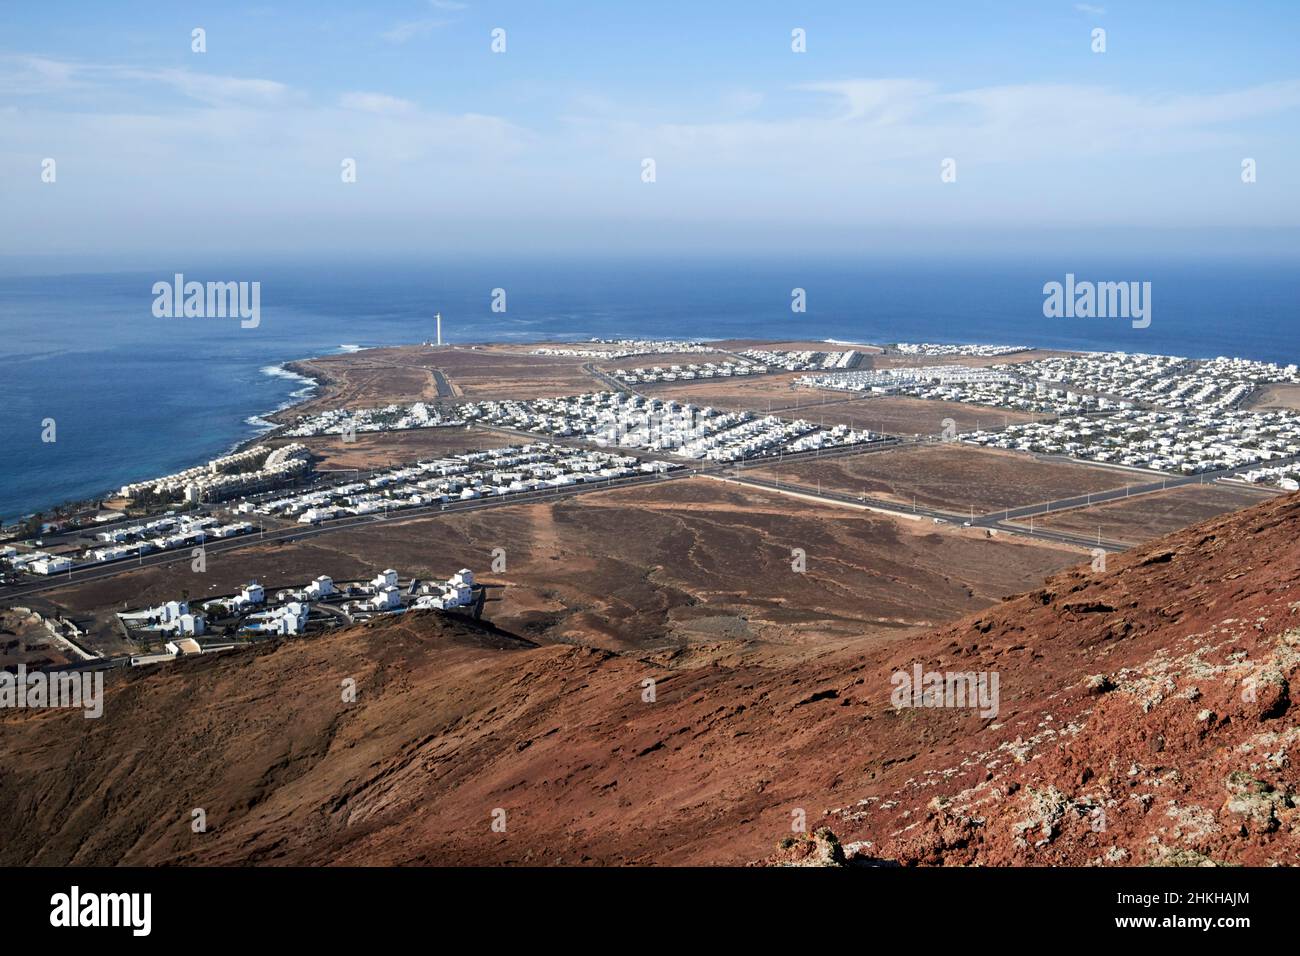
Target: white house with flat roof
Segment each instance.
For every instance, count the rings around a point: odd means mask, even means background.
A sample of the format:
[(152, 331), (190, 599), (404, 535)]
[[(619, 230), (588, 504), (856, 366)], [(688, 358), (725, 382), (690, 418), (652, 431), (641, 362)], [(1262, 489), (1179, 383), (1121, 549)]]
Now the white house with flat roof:
[(394, 585), (383, 586), (371, 599), (370, 604), (376, 611), (389, 611), (401, 608), (400, 590)]
[(334, 594), (334, 589), (332, 580), (329, 576), (321, 575), (314, 579), (307, 587), (304, 592), (307, 597), (317, 599)]

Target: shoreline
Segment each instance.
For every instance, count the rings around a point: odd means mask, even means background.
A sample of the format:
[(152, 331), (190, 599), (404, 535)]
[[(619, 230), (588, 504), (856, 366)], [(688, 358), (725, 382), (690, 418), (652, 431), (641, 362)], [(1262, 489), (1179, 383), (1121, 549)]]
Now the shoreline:
[[(242, 420), (242, 426), (254, 429), (254, 433), (238, 439), (224, 450), (216, 452), (204, 461), (241, 452), (267, 441), (274, 441), (290, 423), (286, 414), (307, 404), (327, 402), (335, 394), (340, 378), (319, 367), (319, 361), (337, 355), (351, 356), (378, 349), (407, 349), (428, 343), (407, 342), (372, 346), (346, 344), (337, 346), (335, 351), (304, 356), (260, 367), (258, 373), (286, 380), (296, 385), (284, 401), (273, 408), (250, 415)], [(105, 502), (117, 498), (117, 489), (107, 489), (100, 493), (83, 498), (61, 501), (17, 516), (6, 526), (11, 528), (38, 515), (51, 517), (63, 513), (76, 515), (91, 510), (100, 510)], [(826, 345), (885, 351), (889, 346), (865, 342), (853, 342), (831, 338), (809, 339)], [(1076, 349), (1055, 349), (1046, 346), (1028, 345), (1024, 351), (1052, 351), (1081, 356), (1090, 356), (1110, 353)], [(495, 340), (479, 343), (455, 343), (460, 348), (503, 346), (510, 350), (516, 343)], [(598, 336), (588, 339), (566, 338), (558, 340), (579, 346), (603, 340)], [(735, 341), (727, 338), (694, 336), (691, 340), (710, 343)], [(558, 341), (548, 337), (530, 339), (535, 344), (548, 344)], [(975, 345), (988, 343), (937, 341), (946, 345)], [(761, 340), (777, 344), (783, 340)], [(1146, 353), (1123, 353), (1137, 355)]]
[[(220, 457), (238, 453), (276, 436), (288, 423), (275, 420), (278, 416), (315, 398), (324, 397), (327, 389), (335, 380), (321, 371), (308, 369), (304, 364), (322, 356), (313, 355), (259, 368), (259, 372), (273, 378), (283, 378), (304, 383), (290, 394), (288, 399), (272, 409), (244, 418), (241, 424), (256, 428), (259, 421), (266, 425), (255, 434), (239, 439), (211, 457)], [(101, 510), (104, 502), (117, 498), (117, 489), (107, 489), (102, 493), (85, 498), (52, 503), (47, 506), (16, 516), (7, 527), (22, 523), (39, 514), (43, 516), (69, 510), (72, 514), (92, 509)], [(345, 346), (347, 354), (365, 351), (365, 347)]]
[(244, 420), (244, 424), (263, 428), (260, 432), (238, 441), (226, 454), (233, 454), (247, 449), (276, 436), (288, 423), (277, 420), (278, 416), (315, 398), (321, 397), (333, 380), (323, 373), (316, 371), (308, 371), (303, 364), (320, 356), (307, 356), (260, 369), (263, 374), (305, 383), (290, 394), (289, 399), (272, 410), (255, 414)]

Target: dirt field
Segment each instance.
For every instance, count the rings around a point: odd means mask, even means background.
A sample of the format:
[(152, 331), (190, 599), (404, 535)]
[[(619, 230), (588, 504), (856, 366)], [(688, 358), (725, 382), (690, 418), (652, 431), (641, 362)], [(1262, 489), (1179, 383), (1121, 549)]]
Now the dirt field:
[(474, 349), (450, 348), (437, 351), (432, 361), (446, 376), (456, 397), (472, 399), (499, 398), (526, 399), (576, 394), (605, 388), (597, 379), (582, 370), (582, 365), (591, 360), (553, 356), (538, 356), (488, 347)]
[(700, 381), (638, 384), (636, 390), (650, 396), (730, 409), (741, 409), (765, 412), (770, 405), (775, 408), (794, 404), (798, 394), (807, 397), (807, 390), (793, 388), (793, 380), (804, 373), (781, 372), (734, 378), (718, 378)]
[[(1100, 534), (1105, 539), (1128, 544), (1137, 544), (1226, 512), (1234, 511), (1260, 502), (1274, 494), (1266, 490), (1220, 483), (1204, 485), (1188, 485), (1166, 491), (1035, 517), (1034, 527), (1086, 534)], [(1027, 522), (1013, 522), (1028, 527)]]
[[(467, 566), (493, 587), (485, 615), (507, 630), (541, 642), (574, 642), (637, 649), (726, 640), (808, 644), (893, 634), (946, 621), (1038, 584), (1046, 575), (1087, 558), (1079, 549), (1000, 538), (847, 508), (832, 507), (706, 479), (692, 479), (646, 488), (592, 493), (551, 503), (494, 507), (473, 512), (404, 521), (395, 518), (289, 545), (252, 547), (227, 556), (211, 555), (206, 574), (194, 574), (187, 563), (128, 572), (113, 579), (61, 589), (46, 596), (78, 611), (155, 603), (187, 593), (193, 599), (232, 592), (254, 577), (271, 589), (304, 583), (320, 573), (350, 580), (393, 566), (404, 576), (444, 576)], [(506, 570), (491, 572), (493, 548), (505, 549)], [(792, 571), (793, 548), (806, 552), (806, 573)]]
[(599, 381), (582, 370), (583, 359), (532, 355), (495, 346), (434, 348), (426, 346), (406, 346), (319, 357), (292, 363), (291, 367), (323, 382), (318, 394), (275, 418), (285, 420), (323, 408), (369, 408), (393, 402), (436, 401), (441, 397), (435, 370), (445, 377), (442, 399), (467, 398), (532, 398), (582, 393), (604, 387)]
[(1249, 408), (1262, 409), (1300, 410), (1300, 385), (1284, 384), (1266, 386), (1248, 402)]
[(855, 427), (865, 427), (881, 433), (911, 437), (942, 434), (946, 419), (952, 419), (959, 433), (992, 427), (996, 428), (1045, 418), (1028, 413), (965, 403), (891, 396), (883, 396), (837, 402), (835, 394), (801, 389), (800, 406), (797, 410), (780, 412), (783, 417), (797, 416), (828, 425), (849, 424)]
[(916, 503), (965, 513), (971, 507), (979, 514), (1124, 486), (1126, 477), (1123, 472), (1070, 462), (1042, 461), (1027, 455), (979, 448), (959, 443), (944, 443), (865, 453), (846, 457), (769, 466), (750, 470), (750, 474), (813, 486), (820, 480), (823, 489), (887, 498), (905, 504)]
[(338, 436), (324, 436), (291, 440), (307, 445), (320, 459), (315, 466), (318, 471), (377, 468), (427, 459), (443, 457), (474, 449), (499, 447), (524, 442), (523, 438), (505, 435), (477, 427), (438, 427), (379, 433), (359, 433), (354, 442), (346, 443)]
[(329, 408), (370, 408), (394, 402), (435, 401), (439, 395), (430, 360), (431, 349), (413, 346), (398, 348), (370, 349), (359, 352), (324, 356), (290, 363), (290, 368), (320, 380), (321, 387), (312, 398), (273, 417), (279, 420), (290, 420), (302, 414)]

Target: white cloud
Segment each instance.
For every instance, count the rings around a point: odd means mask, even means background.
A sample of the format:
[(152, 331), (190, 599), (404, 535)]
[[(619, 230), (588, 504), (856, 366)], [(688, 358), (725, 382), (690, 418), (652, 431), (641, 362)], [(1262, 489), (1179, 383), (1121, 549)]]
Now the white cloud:
[(450, 21), (439, 19), (425, 19), (402, 23), (381, 34), (382, 39), (395, 44), (403, 44), (416, 37), (428, 34), (434, 30), (447, 25)]
[(866, 119), (873, 122), (886, 123), (898, 122), (915, 112), (922, 102), (935, 88), (933, 84), (909, 79), (855, 79), (851, 80), (801, 84), (797, 89), (831, 94), (840, 99), (842, 106), (841, 119), (848, 120)]
[(742, 164), (753, 171), (768, 167), (788, 168), (811, 163), (827, 178), (857, 176), (864, 168), (905, 160), (957, 155), (984, 163), (1017, 164), (1048, 156), (1077, 162), (1093, 156), (1121, 156), (1131, 152), (1175, 155), (1233, 142), (1240, 124), (1300, 110), (1300, 82), (1288, 81), (1217, 93), (1173, 96), (1131, 93), (1098, 86), (1031, 84), (946, 90), (933, 83), (912, 79), (853, 79), (802, 84), (796, 90), (834, 96), (837, 109), (828, 116), (811, 111), (771, 118), (736, 118), (707, 122), (645, 122), (608, 109), (567, 120), (589, 148), (604, 145), (612, 154), (634, 149), (651, 156), (654, 149), (673, 152), (681, 165)]
[(724, 110), (733, 113), (749, 113), (758, 109), (763, 105), (765, 98), (761, 92), (750, 89), (737, 88), (725, 91), (721, 96), (720, 101)]
[(55, 60), (36, 56), (0, 56), (0, 92), (9, 95), (36, 96), (67, 91), (88, 92), (122, 86), (123, 81), (166, 86), (187, 97), (212, 106), (239, 104), (268, 105), (287, 103), (293, 99), (292, 91), (285, 84), (272, 80), (203, 73), (175, 68), (149, 69)]
[(198, 73), (179, 69), (145, 70), (106, 68), (110, 74), (134, 80), (162, 83), (195, 100), (213, 106), (223, 106), (239, 104), (268, 106), (287, 103), (291, 98), (290, 88), (282, 83), (270, 80)]
[(80, 68), (76, 63), (60, 61), (38, 56), (9, 56), (0, 56), (0, 93), (7, 95), (38, 95), (73, 89), (81, 85), (75, 76)]
[[(1300, 82), (1293, 81), (1261, 85), (1223, 93), (1172, 96), (1140, 95), (1091, 86), (1036, 84), (979, 88), (940, 95), (939, 101), (969, 107), (975, 128), (1000, 135), (1008, 131), (1025, 136), (1039, 130), (1044, 138), (1058, 131), (1073, 148), (1085, 151), (1120, 142), (1126, 137), (1154, 131), (1210, 131), (1211, 127), (1289, 111), (1300, 107)], [(1171, 139), (1168, 151), (1176, 151), (1183, 144)]]
[(1075, 10), (1085, 14), (1101, 16), (1106, 14), (1106, 8), (1086, 3), (1077, 3), (1073, 6)]
[(411, 101), (379, 93), (349, 92), (340, 96), (340, 106), (345, 109), (378, 114), (397, 114), (410, 113), (416, 110), (416, 104)]

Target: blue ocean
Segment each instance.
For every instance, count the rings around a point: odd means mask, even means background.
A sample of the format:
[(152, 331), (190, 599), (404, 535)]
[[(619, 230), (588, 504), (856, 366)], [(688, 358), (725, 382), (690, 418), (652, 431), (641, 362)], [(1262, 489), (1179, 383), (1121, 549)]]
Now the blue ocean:
[[(65, 500), (98, 495), (131, 481), (189, 466), (226, 450), (265, 427), (257, 417), (301, 397), (304, 383), (280, 372), (280, 363), (348, 348), (419, 342), (433, 337), (433, 312), (442, 311), (445, 341), (466, 343), (611, 337), (812, 339), (851, 342), (920, 341), (998, 343), (1086, 350), (1116, 349), (1204, 357), (1232, 355), (1284, 363), (1300, 361), (1300, 268), (1292, 264), (1237, 261), (1171, 263), (1157, 268), (1118, 263), (793, 262), (789, 260), (654, 261), (229, 264), (188, 269), (171, 262), (153, 271), (0, 276), (0, 519), (6, 522)], [(1152, 282), (1152, 323), (1142, 330), (1121, 319), (1044, 319), (1042, 284), (1063, 279), (1068, 270), (1082, 280)], [(245, 330), (236, 319), (155, 318), (152, 284), (170, 280), (176, 271), (197, 280), (261, 282), (261, 325)], [(791, 313), (791, 291), (806, 289), (807, 312)], [(495, 288), (506, 289), (506, 312), (490, 311)], [(57, 441), (42, 442), (43, 421), (54, 420)]]

